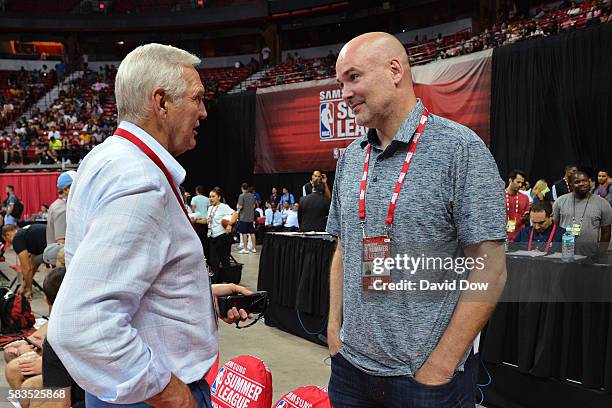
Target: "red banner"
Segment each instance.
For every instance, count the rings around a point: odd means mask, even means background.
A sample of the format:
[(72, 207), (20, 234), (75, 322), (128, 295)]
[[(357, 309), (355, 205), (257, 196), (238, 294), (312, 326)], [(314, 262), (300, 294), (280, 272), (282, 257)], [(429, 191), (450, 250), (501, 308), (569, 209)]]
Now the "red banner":
[(0, 189), (3, 195), (3, 200), (6, 199), (6, 186), (11, 185), (14, 187), (16, 195), (24, 205), (24, 215), (30, 216), (35, 213), (40, 212), (40, 208), (42, 204), (49, 205), (58, 198), (57, 183), (57, 179), (60, 173), (55, 172), (53, 173), (10, 173), (0, 174)]
[[(364, 135), (368, 129), (356, 124), (353, 114), (341, 98), (341, 92), (335, 80), (324, 80), (259, 89), (257, 93), (255, 174), (310, 172), (316, 169), (323, 171), (334, 171), (339, 154), (354, 140)], [(491, 51), (479, 53), (413, 68), (413, 79), (415, 83), (415, 91), (432, 113), (445, 117), (470, 127), (488, 144), (489, 138)]]

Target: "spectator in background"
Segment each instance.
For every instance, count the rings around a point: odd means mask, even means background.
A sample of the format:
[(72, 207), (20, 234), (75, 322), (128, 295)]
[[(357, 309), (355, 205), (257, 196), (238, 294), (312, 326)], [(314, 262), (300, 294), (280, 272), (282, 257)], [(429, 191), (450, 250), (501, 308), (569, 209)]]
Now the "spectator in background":
[(281, 211), (281, 215), (283, 226), (284, 224), (285, 226), (288, 215), (288, 212), (292, 206), (288, 201), (284, 201), (283, 206), (283, 208), (279, 211)]
[[(61, 408), (65, 407), (78, 408), (85, 408), (85, 394), (83, 390), (74, 380), (70, 375), (48, 341), (45, 339), (43, 344), (42, 359), (42, 387), (45, 388), (65, 390), (66, 398), (60, 402), (66, 405), (58, 406), (58, 401), (46, 401), (35, 407), (38, 408)], [(65, 267), (57, 267), (50, 272), (44, 280), (43, 287), (50, 312), (66, 272)]]
[(210, 191), (209, 196), (211, 204), (208, 209), (207, 222), (208, 220), (208, 235), (210, 247), (210, 255), (209, 264), (213, 273), (213, 281), (218, 282), (220, 278), (220, 263), (226, 271), (230, 266), (229, 258), (231, 249), (232, 239), (231, 235), (232, 231), (232, 226), (238, 221), (238, 213), (226, 204), (222, 202), (223, 198), (223, 192), (220, 187), (215, 187)]
[(269, 197), (268, 202), (272, 209), (278, 207), (280, 201), (280, 197), (277, 193), (277, 189), (276, 187), (272, 187), (271, 194)]
[(284, 225), (284, 230), (290, 232), (299, 231), (299, 221), (298, 217), (299, 205), (300, 204), (296, 203), (287, 210), (287, 216)]
[(272, 207), (270, 203), (266, 201), (265, 220), (265, 224), (266, 230), (271, 232), (280, 231), (283, 225), (282, 220), (281, 210), (277, 207)]
[(600, 195), (599, 196), (605, 199), (612, 204), (612, 181), (609, 177), (607, 170), (602, 169), (598, 171), (597, 181), (597, 185), (592, 194)]
[(594, 255), (598, 252), (604, 252), (609, 245), (612, 220), (612, 208), (607, 201), (597, 195), (590, 194), (590, 177), (583, 171), (575, 171), (570, 180), (573, 191), (558, 198), (553, 204), (553, 216), (556, 224), (564, 227), (575, 236), (575, 248), (576, 254), (589, 256)]
[(262, 58), (262, 62), (263, 66), (269, 66), (270, 62), (271, 50), (266, 44), (262, 50), (261, 49)]
[(539, 179), (536, 183), (532, 189), (530, 195), (530, 201), (536, 203), (542, 201), (552, 201), (552, 195), (547, 183), (545, 179)]
[(261, 195), (257, 192), (254, 186), (249, 186), (249, 191), (254, 195), (255, 199), (256, 208), (257, 208), (261, 207), (262, 199)]
[(208, 208), (210, 204), (210, 199), (205, 194), (205, 190), (202, 185), (198, 185), (195, 189), (196, 195), (191, 200), (191, 206), (192, 214), (190, 214), (195, 231), (199, 238), (203, 248), (204, 254), (207, 260), (210, 256), (208, 238), (207, 240), (208, 232), (208, 224), (207, 222)]
[(44, 251), (47, 246), (46, 235), (46, 225), (40, 224), (31, 224), (19, 230), (16, 225), (5, 225), (2, 229), (2, 238), (10, 245), (12, 245), (15, 252), (18, 256), (20, 264), (20, 271), (23, 277), (23, 293), (30, 302), (32, 299), (32, 291), (33, 277), (43, 260), (43, 255)]
[(515, 235), (527, 221), (529, 214), (529, 200), (524, 194), (518, 193), (525, 181), (525, 173), (519, 170), (514, 170), (509, 174), (508, 183), (505, 194), (506, 210), (506, 230), (509, 241), (512, 241)]
[(21, 218), (23, 209), (23, 205), (15, 193), (14, 188), (11, 184), (6, 187), (7, 197), (3, 204), (3, 208), (5, 212), (4, 221), (4, 225), (16, 225)]
[(581, 13), (581, 10), (579, 6), (577, 6), (576, 2), (572, 2), (569, 9), (567, 10), (566, 14), (569, 16), (576, 16)]
[(523, 244), (520, 249), (525, 250), (536, 250), (547, 253), (560, 251), (560, 245), (562, 237), (566, 230), (560, 226), (555, 225), (552, 218), (552, 204), (548, 201), (540, 201), (534, 203), (530, 209), (530, 221), (531, 225), (528, 224), (518, 232), (514, 238), (514, 242)]
[(40, 210), (40, 212), (36, 213), (32, 216), (33, 221), (47, 221), (48, 219), (48, 212), (49, 208), (46, 204), (42, 204)]
[(242, 235), (243, 249), (238, 252), (244, 254), (249, 253), (249, 237), (251, 238), (252, 246), (252, 252), (256, 254), (256, 246), (254, 225), (255, 209), (256, 208), (254, 195), (250, 191), (247, 183), (242, 183), (241, 188), (242, 192), (238, 198), (237, 209), (239, 216), (238, 233)]
[(76, 172), (71, 170), (61, 173), (57, 180), (57, 188), (59, 196), (51, 205), (49, 209), (46, 235), (47, 245), (50, 245), (54, 243), (65, 243), (66, 223), (66, 204), (71, 185), (76, 177)]
[(311, 180), (303, 186), (302, 191), (302, 196), (306, 196), (313, 192), (313, 187), (315, 183), (322, 182), (324, 189), (324, 196), (331, 199), (331, 193), (327, 183), (327, 175), (322, 173), (318, 170), (314, 170), (311, 176)]
[(191, 208), (193, 212), (197, 215), (196, 218), (206, 218), (208, 212), (208, 208), (210, 204), (210, 200), (205, 194), (205, 190), (202, 185), (198, 185), (195, 189), (196, 194), (191, 200)]
[(312, 193), (300, 199), (298, 214), (298, 222), (302, 231), (313, 231), (324, 232), (326, 227), (331, 201), (332, 200), (324, 196), (324, 186), (322, 182), (316, 182)]
[(569, 181), (572, 175), (576, 173), (577, 169), (576, 165), (571, 164), (565, 166), (564, 173), (564, 177), (553, 184), (552, 191), (552, 196), (553, 200), (556, 200), (563, 195), (572, 192), (572, 189)]
[(283, 208), (284, 206), (284, 202), (287, 201), (292, 205), (295, 203), (295, 199), (293, 195), (289, 191), (287, 187), (283, 187), (282, 192), (283, 190), (283, 195), (280, 197), (279, 202), (279, 210)]

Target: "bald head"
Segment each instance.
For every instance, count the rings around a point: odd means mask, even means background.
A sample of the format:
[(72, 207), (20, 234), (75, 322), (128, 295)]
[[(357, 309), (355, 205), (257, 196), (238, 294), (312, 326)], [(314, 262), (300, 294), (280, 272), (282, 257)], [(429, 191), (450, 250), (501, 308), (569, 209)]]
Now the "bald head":
[(347, 43), (340, 52), (336, 64), (336, 77), (342, 89), (343, 98), (355, 116), (357, 124), (377, 129), (384, 132), (394, 132), (416, 101), (414, 94), (408, 56), (404, 47), (394, 36), (383, 32), (372, 32), (358, 36)]
[(371, 62), (378, 63), (388, 62), (393, 59), (397, 59), (402, 65), (409, 70), (409, 61), (408, 56), (404, 47), (396, 37), (390, 34), (383, 32), (370, 32), (356, 37), (348, 42), (340, 51), (338, 59), (344, 58), (348, 55), (355, 54), (367, 59)]

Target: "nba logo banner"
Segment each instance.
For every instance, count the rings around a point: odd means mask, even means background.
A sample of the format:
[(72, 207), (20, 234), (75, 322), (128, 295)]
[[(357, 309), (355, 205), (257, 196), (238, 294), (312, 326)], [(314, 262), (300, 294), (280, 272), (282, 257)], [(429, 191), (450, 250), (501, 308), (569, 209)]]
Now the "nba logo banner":
[(320, 142), (332, 142), (340, 140), (352, 140), (366, 135), (367, 128), (357, 124), (355, 115), (350, 108), (342, 98), (342, 93), (340, 89), (332, 89), (334, 90), (322, 91), (319, 92), (319, 116)]
[(320, 139), (330, 139), (334, 137), (334, 104), (330, 102), (324, 102), (320, 104)]

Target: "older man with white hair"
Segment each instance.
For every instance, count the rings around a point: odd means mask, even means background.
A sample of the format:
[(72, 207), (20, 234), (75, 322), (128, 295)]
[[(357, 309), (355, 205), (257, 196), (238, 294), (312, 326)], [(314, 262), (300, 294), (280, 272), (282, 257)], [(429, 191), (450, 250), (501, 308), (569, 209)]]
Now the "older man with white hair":
[[(204, 105), (204, 89), (196, 68), (201, 60), (182, 49), (158, 44), (148, 44), (137, 48), (128, 54), (118, 69), (115, 86), (119, 125), (114, 135), (92, 150), (82, 163), (68, 199), (65, 253), (67, 272), (50, 318), (48, 339), (69, 372), (86, 392), (87, 407), (210, 407), (210, 391), (203, 377), (214, 364), (218, 351), (218, 330), (213, 297), (236, 293), (251, 294), (247, 289), (234, 285), (211, 285), (200, 241), (191, 224), (178, 190), (185, 177), (185, 171), (174, 158), (195, 146), (196, 129), (207, 114)], [(246, 311), (233, 308), (224, 319), (228, 323), (247, 318)]]

